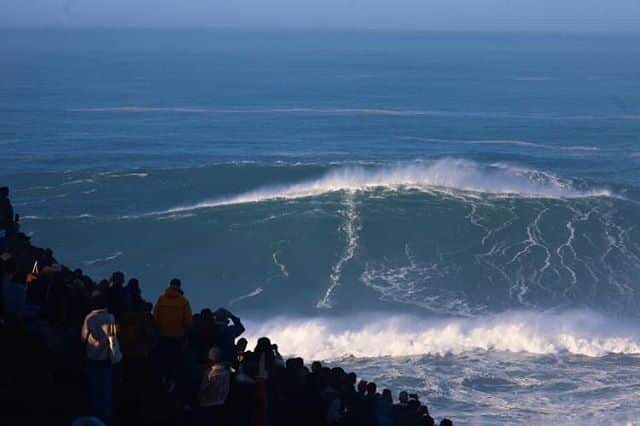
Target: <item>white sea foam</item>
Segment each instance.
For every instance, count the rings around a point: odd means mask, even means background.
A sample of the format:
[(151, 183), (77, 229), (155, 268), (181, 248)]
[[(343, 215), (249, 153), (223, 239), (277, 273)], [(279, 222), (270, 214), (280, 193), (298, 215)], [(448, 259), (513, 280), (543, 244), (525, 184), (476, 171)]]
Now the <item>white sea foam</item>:
[(231, 306), (241, 301), (246, 299), (255, 297), (262, 293), (263, 292), (263, 288), (259, 287), (247, 294), (238, 297), (233, 299), (229, 302), (230, 307)]
[(119, 251), (118, 251), (113, 254), (105, 257), (93, 259), (91, 260), (85, 261), (84, 264), (88, 266), (92, 266), (98, 264), (107, 263), (112, 261), (115, 260), (123, 255), (123, 252)]
[(410, 136), (400, 138), (406, 140), (413, 140), (423, 142), (447, 144), (476, 145), (508, 145), (522, 147), (548, 150), (569, 151), (600, 151), (599, 147), (588, 145), (558, 145), (544, 144), (520, 140), (503, 139), (471, 140), (444, 139), (432, 138), (426, 138)]
[(308, 359), (330, 360), (348, 356), (369, 357), (461, 354), (472, 351), (499, 351), (518, 352), (542, 355), (568, 353), (592, 357), (599, 357), (609, 354), (640, 354), (640, 330), (632, 324), (619, 320), (609, 319), (590, 311), (577, 311), (557, 313), (522, 311), (468, 319), (423, 319), (407, 316), (373, 316), (304, 319), (296, 318), (282, 318), (249, 325), (251, 343), (261, 336), (268, 336), (280, 346), (282, 352), (291, 355), (298, 355)]
[(602, 115), (563, 115), (547, 113), (516, 113), (500, 111), (468, 111), (434, 110), (401, 109), (387, 108), (363, 108), (355, 107), (333, 108), (300, 107), (296, 108), (275, 108), (229, 109), (177, 106), (154, 107), (130, 105), (126, 106), (83, 108), (75, 108), (68, 111), (83, 113), (177, 113), (196, 114), (295, 114), (318, 115), (354, 115), (377, 116), (416, 117), (471, 118), (506, 119), (559, 120), (640, 120), (640, 115), (630, 114)]
[(344, 217), (344, 221), (340, 228), (345, 236), (345, 247), (341, 256), (337, 262), (332, 268), (329, 277), (329, 286), (321, 300), (317, 301), (317, 308), (332, 308), (332, 296), (337, 286), (339, 286), (343, 268), (354, 256), (358, 244), (359, 232), (361, 228), (356, 208), (355, 202), (353, 198), (353, 193), (347, 193), (345, 200), (346, 207), (342, 212), (342, 216)]
[(338, 191), (364, 191), (380, 188), (395, 190), (405, 188), (430, 192), (462, 192), (472, 195), (485, 194), (490, 195), (541, 198), (567, 198), (608, 197), (613, 195), (609, 190), (601, 188), (586, 190), (580, 190), (573, 187), (570, 181), (564, 180), (551, 173), (505, 164), (483, 165), (472, 161), (457, 159), (442, 159), (431, 163), (407, 163), (396, 165), (371, 168), (356, 166), (335, 168), (317, 179), (284, 185), (262, 187), (238, 195), (202, 201), (194, 204), (180, 206), (149, 214), (154, 215), (170, 214), (222, 206), (269, 201), (280, 199), (293, 199), (317, 196)]
[(284, 264), (278, 259), (279, 251), (275, 251), (272, 255), (273, 263), (277, 266), (281, 273), (284, 277), (288, 277), (289, 273)]

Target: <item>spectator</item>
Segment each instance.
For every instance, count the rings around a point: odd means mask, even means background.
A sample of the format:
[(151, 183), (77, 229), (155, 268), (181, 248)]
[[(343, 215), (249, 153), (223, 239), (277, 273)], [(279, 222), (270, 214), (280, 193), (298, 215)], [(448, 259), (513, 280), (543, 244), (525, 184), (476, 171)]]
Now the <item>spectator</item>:
[(378, 426), (393, 426), (392, 412), (393, 400), (391, 391), (388, 389), (384, 389), (380, 398), (378, 398), (376, 411), (377, 417), (377, 422)]
[(229, 394), (230, 388), (231, 376), (227, 365), (222, 361), (222, 351), (216, 347), (212, 347), (209, 351), (208, 356), (210, 364), (204, 374), (198, 396), (200, 408), (200, 424), (203, 426), (216, 425), (225, 425), (227, 422), (225, 410), (225, 403)]
[(123, 272), (113, 272), (111, 280), (111, 285), (108, 292), (108, 307), (110, 312), (114, 315), (116, 319), (119, 319), (121, 313), (125, 311), (126, 293), (124, 286), (125, 278)]
[(158, 355), (163, 382), (169, 391), (173, 391), (178, 378), (177, 373), (181, 366), (185, 335), (192, 324), (192, 314), (189, 302), (183, 295), (181, 288), (181, 280), (172, 278), (169, 288), (159, 298), (153, 310), (154, 321), (159, 335), (158, 347)]
[(395, 426), (411, 426), (415, 424), (415, 415), (411, 412), (411, 408), (409, 406), (409, 397), (407, 391), (403, 391), (399, 393), (399, 402), (393, 405), (392, 410), (392, 415)]
[(217, 327), (215, 340), (214, 344), (219, 347), (222, 353), (222, 362), (231, 365), (236, 357), (235, 339), (244, 333), (245, 328), (238, 317), (234, 315), (229, 311), (223, 308), (219, 308), (214, 314), (215, 322)]
[(140, 305), (146, 303), (142, 297), (142, 294), (140, 286), (139, 280), (135, 278), (130, 278), (125, 288), (124, 305), (124, 309), (128, 311), (138, 311), (142, 309)]
[(236, 356), (232, 364), (233, 371), (239, 372), (243, 363), (245, 353), (248, 343), (247, 339), (241, 337), (236, 343), (235, 348), (235, 352)]
[(9, 188), (5, 186), (0, 187), (0, 236), (5, 237), (11, 234), (16, 231), (15, 226), (15, 220), (13, 207), (11, 202), (9, 198)]
[(109, 336), (114, 334), (115, 318), (107, 311), (107, 300), (101, 292), (95, 292), (91, 295), (92, 309), (86, 317), (82, 326), (81, 337), (85, 347), (86, 362), (90, 401), (94, 412), (107, 423), (111, 421), (112, 413), (112, 363), (109, 352)]
[(11, 257), (2, 262), (2, 268), (0, 272), (0, 282), (2, 285), (2, 305), (5, 319), (9, 322), (16, 323), (22, 319), (26, 301), (26, 290), (25, 285), (14, 280), (16, 272), (16, 264), (15, 259)]
[(130, 417), (138, 423), (143, 422), (141, 413), (148, 399), (145, 394), (149, 383), (153, 383), (152, 372), (150, 365), (151, 350), (154, 344), (155, 332), (151, 312), (152, 306), (149, 302), (136, 305), (134, 309), (128, 310), (121, 314), (119, 326), (119, 338), (120, 346), (123, 356), (123, 375), (126, 386), (123, 387), (123, 405)]
[(191, 344), (197, 359), (200, 364), (208, 364), (209, 349), (216, 344), (218, 329), (213, 313), (210, 309), (206, 308), (200, 312), (200, 314), (195, 316), (190, 336), (191, 338)]

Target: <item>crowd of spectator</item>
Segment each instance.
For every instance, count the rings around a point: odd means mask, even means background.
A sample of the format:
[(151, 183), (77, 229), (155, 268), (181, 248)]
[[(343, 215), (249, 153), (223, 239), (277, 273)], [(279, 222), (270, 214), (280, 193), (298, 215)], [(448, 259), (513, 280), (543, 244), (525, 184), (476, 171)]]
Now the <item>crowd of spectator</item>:
[[(338, 367), (328, 367), (315, 360), (309, 367), (302, 358), (283, 359), (276, 345), (266, 337), (259, 338), (253, 350), (249, 350), (241, 319), (226, 309), (204, 309), (194, 315), (179, 279), (173, 279), (154, 305), (143, 298), (139, 281), (134, 278), (127, 280), (123, 272), (114, 272), (110, 278), (96, 283), (79, 269), (72, 271), (59, 263), (51, 250), (34, 247), (28, 237), (20, 232), (19, 218), (14, 216), (7, 187), (0, 190), (0, 339), (2, 346), (0, 357), (0, 424), (98, 425), (291, 426), (424, 426), (436, 424), (426, 407), (416, 396), (401, 392), (395, 404), (390, 389), (379, 391), (375, 383), (362, 380)], [(439, 424), (445, 426), (453, 424), (444, 418)]]

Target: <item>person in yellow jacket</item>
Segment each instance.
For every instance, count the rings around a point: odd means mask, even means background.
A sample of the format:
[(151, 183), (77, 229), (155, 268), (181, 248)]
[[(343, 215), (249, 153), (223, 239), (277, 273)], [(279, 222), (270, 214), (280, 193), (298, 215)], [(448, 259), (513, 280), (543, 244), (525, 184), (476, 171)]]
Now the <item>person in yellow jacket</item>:
[(185, 298), (181, 289), (181, 280), (173, 279), (164, 294), (160, 296), (153, 309), (153, 315), (159, 338), (157, 347), (159, 364), (163, 382), (167, 387), (168, 391), (172, 392), (178, 379), (177, 373), (180, 369), (183, 359), (184, 338), (192, 323), (192, 313), (189, 301)]

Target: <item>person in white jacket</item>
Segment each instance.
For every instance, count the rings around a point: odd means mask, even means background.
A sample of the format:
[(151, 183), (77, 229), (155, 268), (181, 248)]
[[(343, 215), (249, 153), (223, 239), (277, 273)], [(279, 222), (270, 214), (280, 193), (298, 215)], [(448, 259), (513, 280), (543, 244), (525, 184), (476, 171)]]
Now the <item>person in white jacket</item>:
[(82, 340), (85, 344), (86, 358), (86, 370), (89, 387), (91, 405), (96, 415), (109, 424), (112, 413), (112, 363), (110, 352), (109, 336), (115, 336), (115, 320), (113, 315), (108, 312), (106, 296), (96, 290), (91, 296), (92, 310), (85, 318), (82, 328), (81, 335)]
[(231, 377), (228, 365), (223, 362), (222, 351), (217, 347), (212, 347), (209, 351), (208, 356), (210, 363), (203, 376), (198, 396), (200, 408), (200, 424), (204, 426), (215, 425), (223, 425), (227, 424), (227, 420), (224, 405), (229, 394)]

